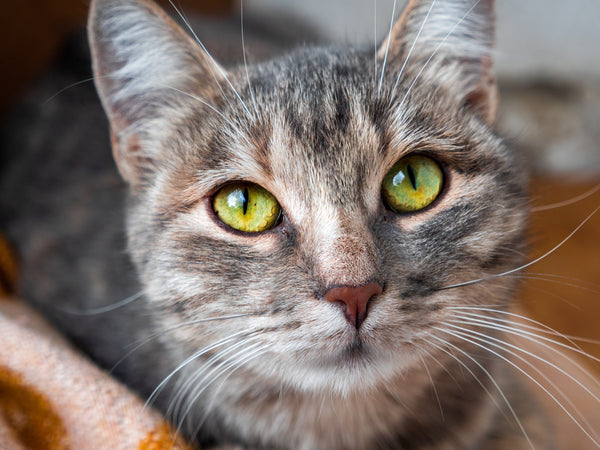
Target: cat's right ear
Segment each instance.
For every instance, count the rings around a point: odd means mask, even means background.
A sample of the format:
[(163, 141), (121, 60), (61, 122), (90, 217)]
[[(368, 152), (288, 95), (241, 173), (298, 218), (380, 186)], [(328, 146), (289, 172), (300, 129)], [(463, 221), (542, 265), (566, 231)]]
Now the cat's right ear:
[(205, 51), (160, 8), (150, 0), (92, 0), (88, 23), (88, 35), (92, 56), (95, 81), (101, 100), (110, 122), (114, 156), (123, 178), (135, 187), (143, 183), (160, 157), (160, 150), (148, 143), (151, 129), (160, 128), (160, 120), (177, 110), (179, 101), (192, 90), (197, 96), (198, 85), (208, 92), (218, 89), (219, 79), (224, 79), (224, 72)]

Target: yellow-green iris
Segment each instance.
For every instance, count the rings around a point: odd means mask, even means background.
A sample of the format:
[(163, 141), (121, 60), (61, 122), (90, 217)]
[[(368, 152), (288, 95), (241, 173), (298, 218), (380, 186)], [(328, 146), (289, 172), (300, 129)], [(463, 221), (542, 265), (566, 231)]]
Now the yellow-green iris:
[(273, 227), (276, 223), (281, 211), (280, 205), (272, 194), (260, 186), (252, 183), (245, 183), (241, 182), (227, 185), (220, 189), (213, 198), (213, 210), (222, 222), (237, 230), (253, 233), (265, 231)]
[(440, 194), (443, 184), (443, 172), (437, 163), (431, 158), (421, 155), (413, 155), (401, 159), (391, 169), (384, 178), (382, 186), (383, 199), (390, 208), (399, 213), (418, 211), (430, 205)]

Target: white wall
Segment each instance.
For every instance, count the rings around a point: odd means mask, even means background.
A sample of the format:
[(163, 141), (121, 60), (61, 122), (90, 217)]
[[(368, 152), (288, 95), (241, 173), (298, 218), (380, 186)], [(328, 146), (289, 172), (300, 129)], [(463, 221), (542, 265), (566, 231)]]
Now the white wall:
[[(526, 76), (550, 78), (571, 81), (575, 79), (600, 80), (600, 0), (497, 0), (498, 20), (498, 50), (496, 67), (499, 76), (512, 78)], [(374, 44), (374, 24), (377, 23), (377, 39), (382, 40), (389, 27), (394, 0), (245, 0), (247, 9), (256, 12), (267, 9), (284, 9), (292, 11), (313, 23), (334, 41), (358, 42)], [(395, 13), (400, 14), (406, 0), (398, 0)]]

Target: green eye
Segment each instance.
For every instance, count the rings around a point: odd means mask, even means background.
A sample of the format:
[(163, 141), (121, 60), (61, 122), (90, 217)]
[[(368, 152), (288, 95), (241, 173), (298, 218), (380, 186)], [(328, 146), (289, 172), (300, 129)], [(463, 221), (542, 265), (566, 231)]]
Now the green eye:
[(382, 186), (382, 193), (385, 203), (393, 210), (400, 213), (418, 211), (429, 205), (437, 198), (441, 191), (443, 183), (443, 172), (437, 163), (431, 158), (421, 155), (414, 155), (403, 158), (396, 163), (384, 178)]
[(276, 223), (281, 211), (280, 205), (273, 195), (258, 185), (251, 183), (233, 183), (225, 186), (218, 191), (214, 197), (213, 202), (213, 210), (220, 220), (234, 229), (246, 232), (253, 233), (265, 231), (273, 227)]

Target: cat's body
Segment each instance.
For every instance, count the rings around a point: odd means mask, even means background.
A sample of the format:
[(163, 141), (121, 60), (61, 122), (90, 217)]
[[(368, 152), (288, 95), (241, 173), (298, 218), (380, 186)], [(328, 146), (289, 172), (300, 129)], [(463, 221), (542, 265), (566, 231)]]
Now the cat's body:
[[(527, 217), (527, 175), (519, 156), (494, 133), (495, 89), (489, 56), (493, 38), (493, 1), (458, 1), (433, 3), (413, 1), (377, 53), (336, 48), (303, 48), (274, 60), (224, 71), (154, 5), (145, 1), (93, 1), (89, 29), (98, 90), (110, 120), (113, 151), (121, 173), (130, 186), (127, 226), (129, 250), (145, 295), (112, 312), (80, 318), (68, 311), (49, 313), (105, 365), (120, 361), (119, 375), (147, 396), (158, 386), (151, 398), (187, 433), (203, 443), (258, 448), (332, 449), (341, 448), (490, 449), (553, 448), (552, 433), (528, 393), (520, 386), (493, 340), (502, 338), (500, 330), (487, 330), (483, 341), (477, 323), (458, 319), (472, 312), (494, 321), (510, 308), (516, 287), (515, 278), (495, 276), (522, 265)], [(425, 155), (441, 167), (442, 187), (438, 197), (411, 213), (396, 212), (382, 195), (382, 184), (397, 162), (414, 155)], [(222, 189), (235, 183), (263, 187), (275, 197), (282, 213), (273, 224), (259, 232), (246, 232), (225, 224), (214, 203)], [(98, 286), (120, 278), (119, 264), (113, 270)], [(131, 342), (148, 339), (129, 353)], [(77, 308), (98, 307), (82, 301)]]

